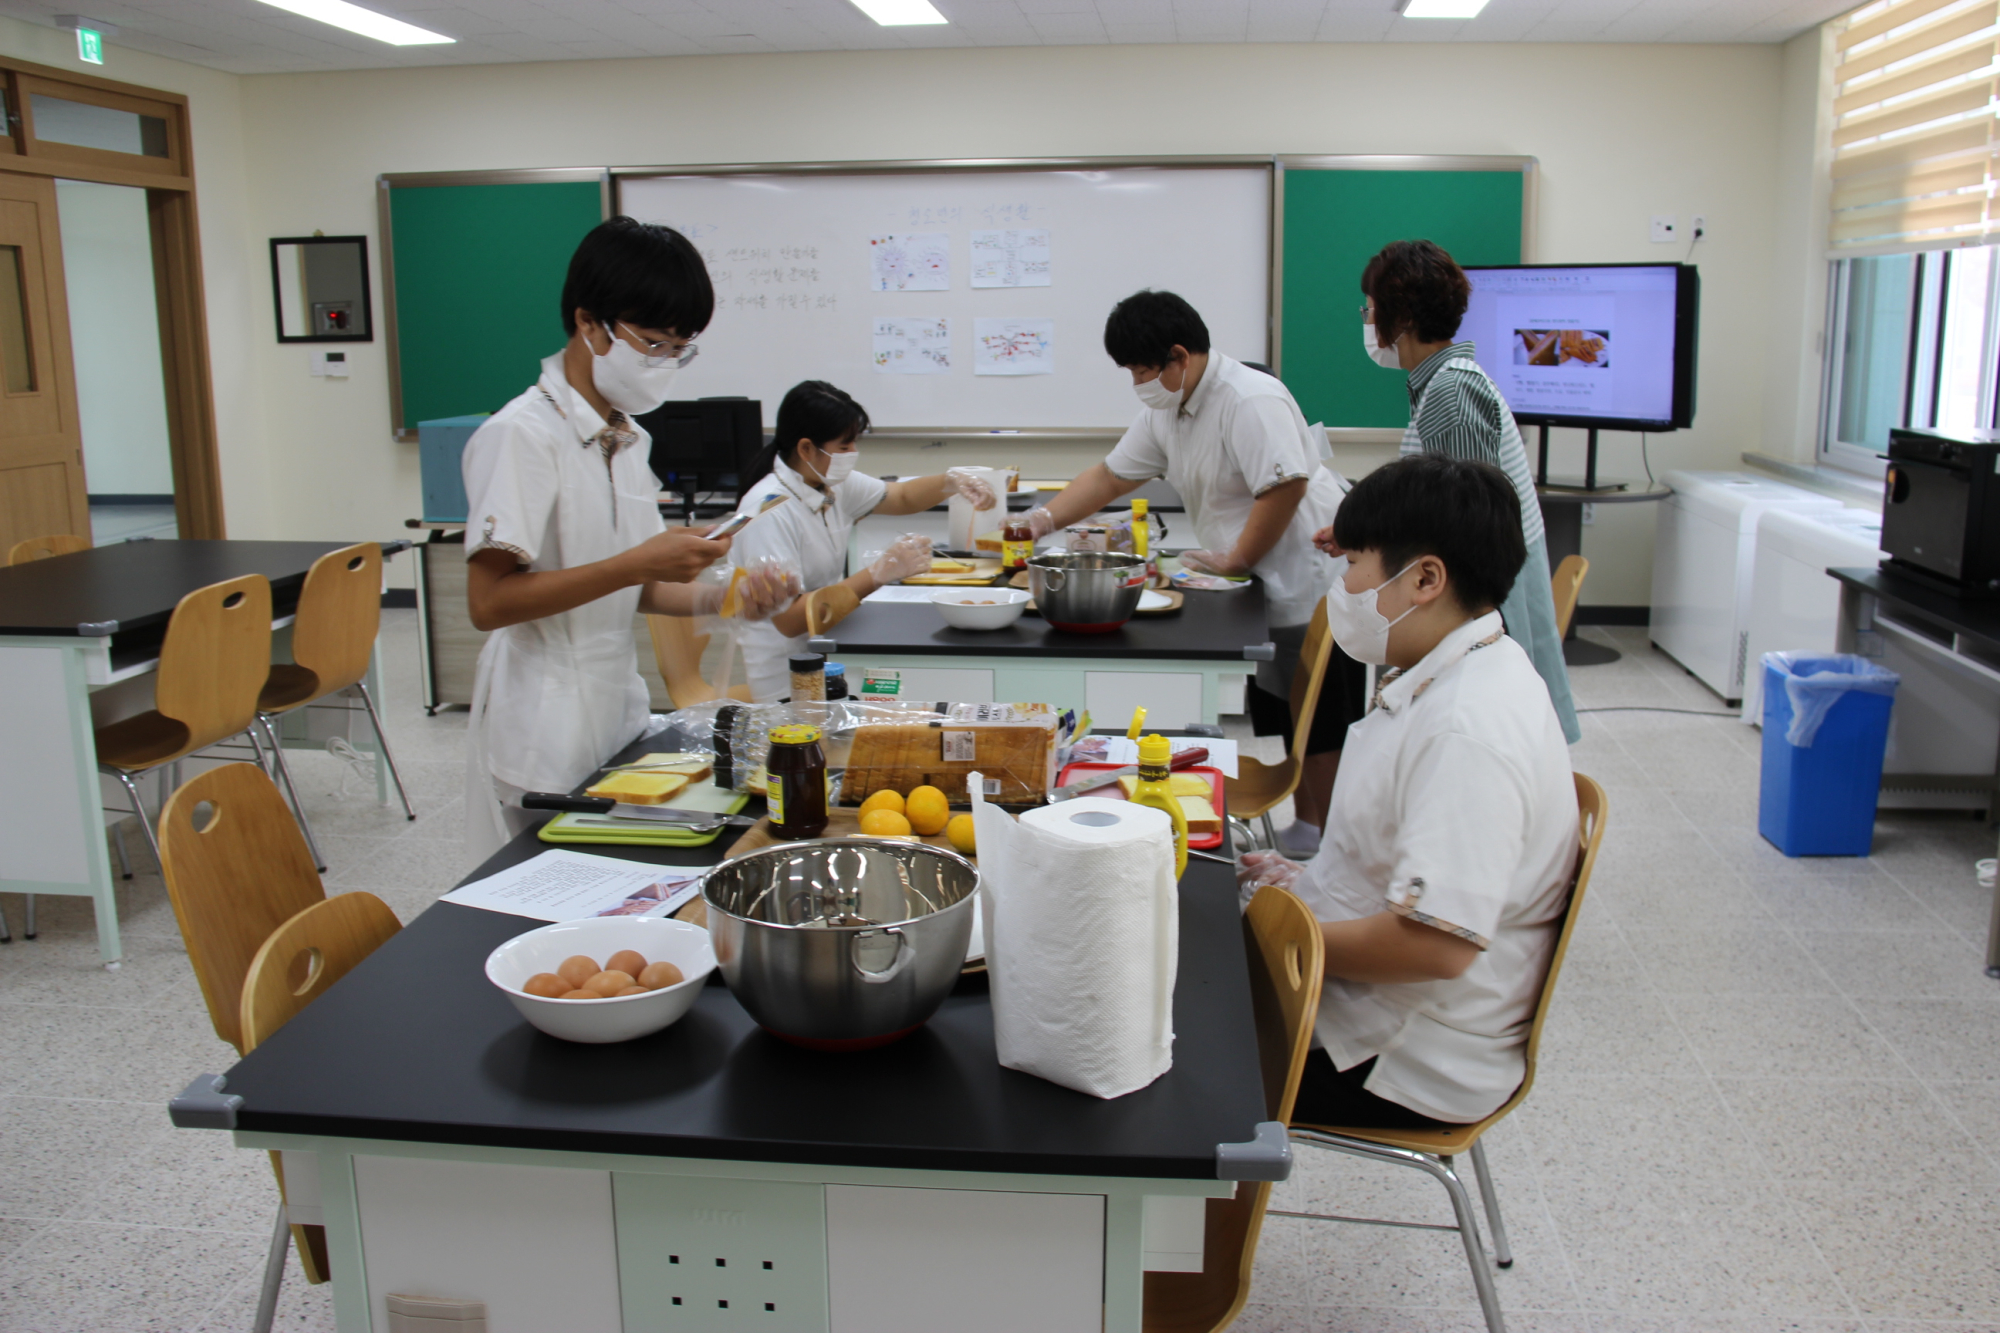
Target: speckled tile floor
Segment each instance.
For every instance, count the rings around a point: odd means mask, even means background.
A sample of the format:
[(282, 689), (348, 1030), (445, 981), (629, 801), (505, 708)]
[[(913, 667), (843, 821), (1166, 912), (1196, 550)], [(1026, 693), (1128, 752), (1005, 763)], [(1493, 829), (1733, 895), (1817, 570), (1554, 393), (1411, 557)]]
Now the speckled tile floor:
[[(1961, 818), (1885, 815), (1867, 861), (1786, 861), (1754, 834), (1758, 734), (1734, 720), (1652, 712), (1591, 713), (1574, 761), (1610, 790), (1609, 834), (1547, 1033), (1544, 1067), (1530, 1100), (1487, 1139), (1518, 1261), (1497, 1283), (1515, 1333), (2000, 1333), (2000, 987), (1979, 968), (1991, 893), (1976, 887), (1972, 863), (1996, 845), (1985, 825)], [(233, 1056), (212, 1034), (157, 874), (132, 833), (141, 873), (120, 891), (127, 960), (118, 975), (98, 970), (86, 900), (41, 898), (40, 939), (20, 941), (21, 899), (0, 895), (18, 940), (0, 948), (0, 1330), (10, 1333), (242, 1330), (250, 1321), (275, 1192), (262, 1155), (232, 1150), (221, 1135), (168, 1128), (162, 1104), (195, 1071), (226, 1068)], [(463, 875), (460, 791), (464, 713), (425, 718), (416, 700), (413, 612), (385, 613), (386, 716), (420, 819), (373, 805), (371, 784), (319, 754), (294, 761), (330, 863), (329, 890), (370, 889), (408, 920)], [(1271, 1218), (1266, 1225), (1245, 1333), (1471, 1333), (1482, 1328), (1456, 1236)], [(1307, 1151), (1274, 1206), (1449, 1221), (1443, 1197), (1385, 1167)], [(1627, 656), (1573, 676), (1582, 706), (1720, 709), (1717, 700), (1630, 630), (1594, 630)], [(328, 1288), (308, 1288), (291, 1267), (277, 1327), (333, 1330)]]

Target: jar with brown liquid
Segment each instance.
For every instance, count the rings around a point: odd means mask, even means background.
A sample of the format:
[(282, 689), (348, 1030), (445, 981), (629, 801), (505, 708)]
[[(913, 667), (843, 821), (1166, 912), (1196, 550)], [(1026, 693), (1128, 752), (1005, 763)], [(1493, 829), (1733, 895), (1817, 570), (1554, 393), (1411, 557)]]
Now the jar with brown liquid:
[(821, 742), (821, 728), (805, 724), (788, 724), (771, 730), (766, 765), (768, 774), (767, 803), (772, 832), (786, 841), (816, 838), (823, 834), (829, 822), (827, 763)]

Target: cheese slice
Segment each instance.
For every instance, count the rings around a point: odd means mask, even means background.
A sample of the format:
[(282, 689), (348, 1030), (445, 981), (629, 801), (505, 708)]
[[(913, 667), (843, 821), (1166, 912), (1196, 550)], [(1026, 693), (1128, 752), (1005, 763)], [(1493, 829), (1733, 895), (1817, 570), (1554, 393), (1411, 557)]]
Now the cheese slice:
[(586, 790), (586, 794), (593, 797), (609, 797), (627, 804), (657, 805), (665, 803), (688, 786), (691, 779), (684, 774), (651, 772), (622, 772), (612, 774)]
[(962, 573), (971, 571), (974, 566), (964, 561), (945, 556), (933, 556), (930, 563), (930, 572), (934, 574), (949, 573)]
[[(1168, 780), (1170, 794), (1178, 797), (1208, 800), (1213, 792), (1209, 779), (1196, 774), (1170, 773)], [(1133, 797), (1139, 780), (1136, 776), (1128, 775), (1118, 779), (1118, 784), (1127, 800)]]
[(635, 766), (652, 773), (679, 774), (685, 776), (692, 782), (697, 782), (709, 776), (712, 771), (712, 758), (706, 754), (675, 752), (656, 752), (643, 755), (631, 763)]
[(1179, 801), (1185, 813), (1190, 837), (1218, 834), (1222, 831), (1222, 817), (1216, 812), (1210, 799), (1205, 796), (1180, 796)]

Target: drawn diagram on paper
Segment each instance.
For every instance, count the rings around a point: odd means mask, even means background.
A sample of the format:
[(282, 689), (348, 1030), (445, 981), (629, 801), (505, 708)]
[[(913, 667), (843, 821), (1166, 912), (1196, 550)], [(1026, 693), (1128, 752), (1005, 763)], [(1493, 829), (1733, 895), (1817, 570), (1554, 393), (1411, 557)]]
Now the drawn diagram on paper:
[(950, 241), (948, 233), (902, 233), (870, 237), (871, 290), (878, 292), (903, 291), (944, 291), (950, 288)]
[(1051, 286), (1050, 235), (1047, 230), (994, 229), (971, 231), (971, 287), (976, 288), (1043, 287)]
[(876, 372), (887, 374), (947, 374), (951, 371), (950, 348), (950, 321), (946, 319), (920, 319), (876, 317), (873, 328), (873, 359)]
[(1052, 342), (1054, 321), (1050, 319), (978, 318), (975, 322), (974, 349), (974, 374), (979, 375), (1015, 376), (1053, 373)]

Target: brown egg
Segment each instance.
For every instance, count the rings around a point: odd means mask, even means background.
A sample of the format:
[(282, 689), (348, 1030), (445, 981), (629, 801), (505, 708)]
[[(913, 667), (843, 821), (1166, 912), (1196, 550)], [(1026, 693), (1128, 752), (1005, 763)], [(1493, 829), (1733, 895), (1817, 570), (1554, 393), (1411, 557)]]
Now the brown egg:
[(580, 988), (593, 976), (601, 970), (595, 960), (587, 956), (578, 955), (566, 958), (556, 970), (557, 974), (569, 982), (572, 987)]
[(571, 984), (565, 979), (552, 973), (537, 973), (527, 980), (520, 988), (528, 994), (544, 998), (559, 998), (572, 989)]
[(636, 984), (635, 980), (630, 974), (615, 970), (606, 970), (598, 973), (583, 983), (583, 988), (601, 997), (611, 997), (626, 987)]
[(626, 949), (613, 954), (605, 963), (605, 970), (621, 971), (635, 977), (641, 974), (647, 965), (647, 959), (637, 951)]
[(638, 975), (639, 984), (650, 990), (663, 988), (677, 984), (685, 979), (681, 970), (673, 963), (666, 961), (659, 961), (649, 965)]
[(617, 997), (619, 997), (649, 993), (648, 989), (641, 985), (634, 984), (617, 992)]
[(605, 998), (592, 990), (580, 989), (570, 990), (558, 998), (567, 1000), (591, 1000)]

